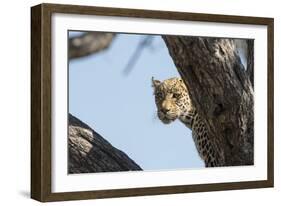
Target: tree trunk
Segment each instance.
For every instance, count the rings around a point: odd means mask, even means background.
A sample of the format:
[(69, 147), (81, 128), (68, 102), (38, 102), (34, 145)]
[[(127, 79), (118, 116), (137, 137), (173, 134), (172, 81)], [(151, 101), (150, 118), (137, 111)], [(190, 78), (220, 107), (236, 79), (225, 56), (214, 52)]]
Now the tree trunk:
[(107, 172), (128, 171), (138, 170), (142, 170), (138, 165), (123, 152), (119, 150), (114, 147), (102, 137), (87, 125), (75, 117), (69, 114), (69, 125), (68, 148), (68, 171), (70, 174), (79, 173)]
[(238, 55), (233, 40), (220, 38), (212, 38), (177, 36), (162, 36), (168, 48), (170, 54), (181, 76), (190, 92), (191, 98), (200, 116), (204, 118), (212, 139), (222, 151), (225, 161), (224, 166), (248, 165), (252, 165), (254, 161), (253, 156), (254, 153), (253, 148), (254, 136), (253, 89), (249, 75), (244, 68)]

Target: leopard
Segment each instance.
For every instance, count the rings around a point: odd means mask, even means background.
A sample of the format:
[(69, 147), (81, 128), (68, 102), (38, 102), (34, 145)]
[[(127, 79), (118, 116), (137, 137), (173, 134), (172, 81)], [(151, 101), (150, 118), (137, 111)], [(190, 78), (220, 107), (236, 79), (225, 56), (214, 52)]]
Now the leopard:
[(223, 155), (221, 151), (215, 141), (215, 138), (212, 137), (206, 125), (206, 121), (200, 116), (195, 107), (190, 97), (190, 93), (181, 77), (175, 77), (161, 81), (157, 80), (152, 77), (152, 86), (154, 90), (155, 103), (157, 108), (157, 115), (160, 120), (165, 124), (169, 124), (177, 119), (181, 122), (188, 128), (192, 130), (192, 137), (199, 155), (205, 164), (205, 167), (218, 167), (224, 165), (224, 160)]

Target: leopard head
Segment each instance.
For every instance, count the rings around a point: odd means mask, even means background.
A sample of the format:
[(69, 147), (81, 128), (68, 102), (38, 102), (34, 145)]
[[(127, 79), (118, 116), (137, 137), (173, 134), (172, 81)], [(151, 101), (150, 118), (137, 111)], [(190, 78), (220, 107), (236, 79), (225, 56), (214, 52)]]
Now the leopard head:
[(152, 77), (152, 85), (154, 89), (155, 102), (157, 107), (157, 114), (159, 118), (163, 123), (167, 124), (179, 118), (181, 120), (186, 117), (186, 113), (187, 115), (193, 109), (190, 100), (187, 89), (182, 79), (180, 78), (173, 78), (162, 81), (156, 80)]

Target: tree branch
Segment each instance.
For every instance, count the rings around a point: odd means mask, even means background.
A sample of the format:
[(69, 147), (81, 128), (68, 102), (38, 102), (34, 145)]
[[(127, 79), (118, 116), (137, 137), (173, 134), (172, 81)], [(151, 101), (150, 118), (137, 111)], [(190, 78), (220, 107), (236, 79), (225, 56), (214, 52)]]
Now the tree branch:
[(107, 172), (128, 171), (135, 171), (142, 170), (139, 165), (138, 165), (123, 152), (120, 150), (114, 147), (107, 141), (87, 125), (69, 113), (69, 121), (68, 152), (68, 173), (72, 174), (79, 173)]
[(146, 47), (150, 46), (153, 39), (153, 36), (145, 36), (139, 43), (136, 48), (134, 52), (130, 58), (124, 70), (123, 69), (123, 74), (125, 75), (129, 75), (129, 74), (133, 69), (137, 61), (141, 55), (143, 51)]
[(76, 37), (69, 38), (68, 42), (69, 50), (68, 48), (69, 54), (69, 59), (73, 59), (90, 55), (94, 53), (107, 49), (112, 42), (115, 36), (116, 35), (112, 33), (98, 32), (86, 32), (80, 36)]

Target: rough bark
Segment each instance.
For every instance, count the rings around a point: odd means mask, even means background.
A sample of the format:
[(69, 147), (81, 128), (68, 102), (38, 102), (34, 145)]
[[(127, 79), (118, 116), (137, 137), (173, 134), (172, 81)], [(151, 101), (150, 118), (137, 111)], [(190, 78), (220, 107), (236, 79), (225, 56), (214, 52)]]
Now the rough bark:
[(236, 51), (234, 43), (232, 39), (194, 37), (174, 36), (162, 36), (168, 48), (170, 54), (181, 76), (190, 92), (191, 98), (200, 116), (204, 118), (211, 136), (224, 155), (225, 162), (224, 166), (249, 165), (253, 165), (253, 143), (254, 139), (253, 120), (253, 90), (249, 76), (244, 68)]
[(96, 32), (88, 32), (81, 35), (81, 36), (69, 38), (68, 42), (69, 50), (69, 59), (72, 59), (87, 56), (100, 51), (104, 50), (108, 48), (112, 42), (115, 36), (115, 34), (114, 33)]
[(138, 165), (123, 152), (119, 150), (114, 147), (106, 140), (87, 125), (69, 113), (69, 126), (68, 149), (68, 173), (72, 174), (77, 173), (109, 172), (126, 171), (131, 171), (142, 170), (139, 165)]
[(249, 39), (248, 41), (247, 39), (247, 61), (248, 59), (247, 64), (247, 73), (249, 77), (253, 87), (254, 89), (254, 41), (253, 39)]

